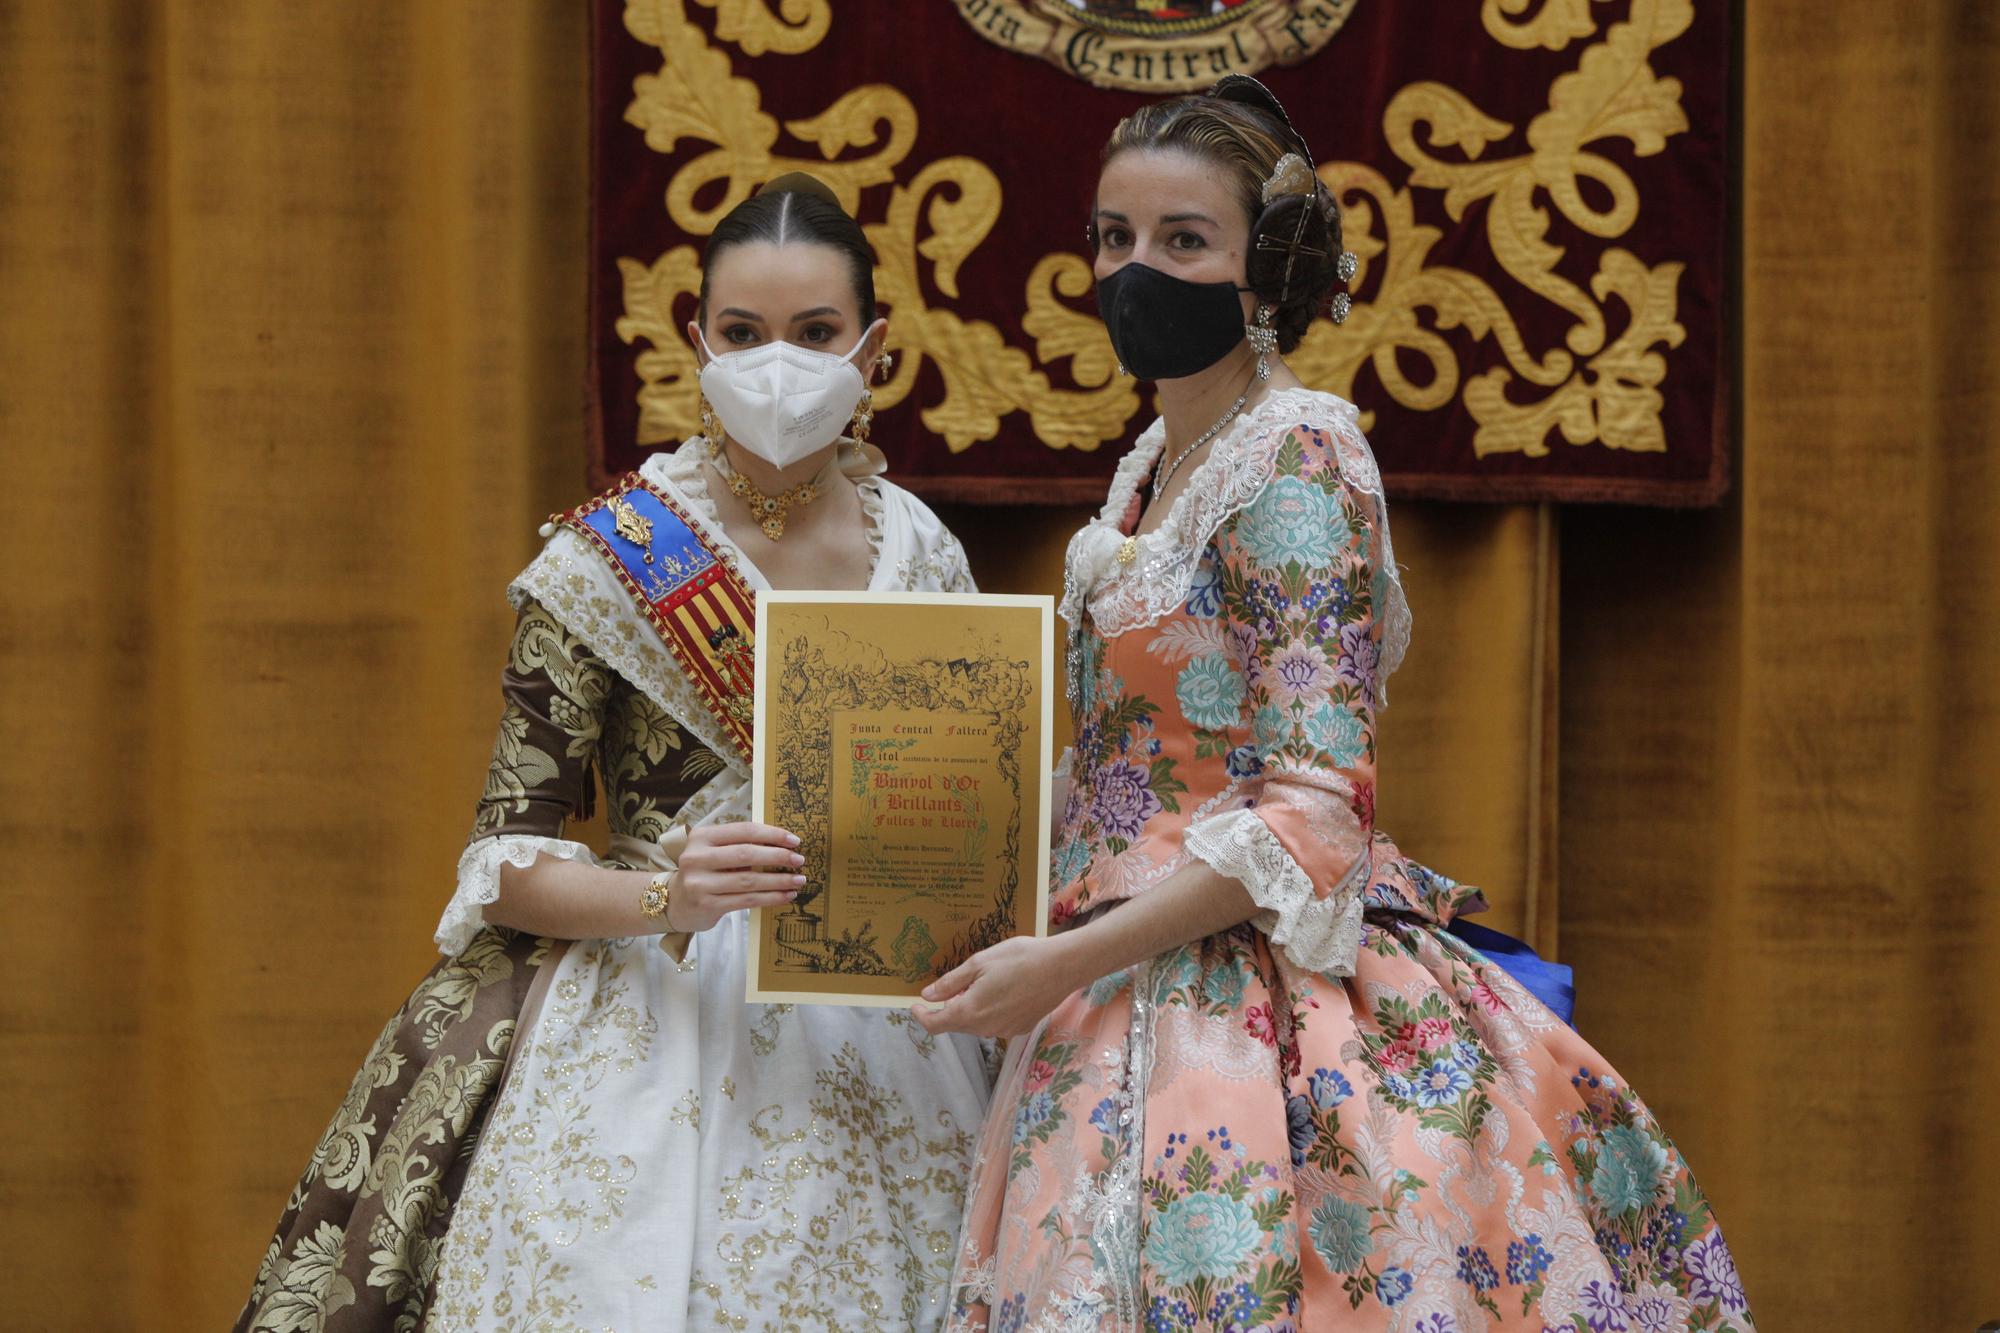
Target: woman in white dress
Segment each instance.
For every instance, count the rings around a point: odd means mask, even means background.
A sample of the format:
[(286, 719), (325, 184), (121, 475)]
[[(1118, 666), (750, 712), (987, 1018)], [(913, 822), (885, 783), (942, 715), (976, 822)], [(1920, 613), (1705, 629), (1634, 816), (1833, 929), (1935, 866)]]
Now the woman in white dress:
[[(776, 182), (723, 219), (707, 245), (699, 319), (688, 328), (702, 366), (704, 432), (545, 529), (546, 547), (508, 590), (520, 616), (503, 683), (506, 705), (483, 800), (436, 938), (445, 959), (384, 1029), (292, 1197), (238, 1325), (240, 1329), (922, 1329), (936, 1325), (952, 1261), (969, 1155), (991, 1086), (986, 1047), (971, 1038), (930, 1036), (905, 1011), (744, 1003), (745, 909), (786, 904), (805, 886), (797, 838), (748, 819), (747, 614), (758, 589), (785, 588), (958, 591), (972, 588), (962, 548), (917, 499), (882, 478), (882, 455), (866, 443), (868, 381), (882, 353), (867, 240), (820, 182), (796, 175)], [(601, 783), (611, 845), (598, 852), (563, 837), (565, 820), (586, 814)]]

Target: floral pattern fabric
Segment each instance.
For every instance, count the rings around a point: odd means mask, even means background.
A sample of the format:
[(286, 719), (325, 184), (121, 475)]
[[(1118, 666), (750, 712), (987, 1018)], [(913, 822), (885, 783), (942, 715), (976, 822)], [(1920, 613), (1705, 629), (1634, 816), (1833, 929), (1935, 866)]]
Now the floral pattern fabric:
[[(1008, 1054), (974, 1171), (948, 1326), (997, 1332), (1378, 1329), (1426, 1333), (1545, 1330), (1752, 1333), (1746, 1297), (1723, 1238), (1685, 1163), (1642, 1102), (1591, 1047), (1446, 925), (1484, 904), (1477, 893), (1409, 860), (1373, 824), (1386, 506), (1348, 476), (1366, 449), (1346, 404), (1322, 395), (1307, 398), (1274, 442), (1256, 421), (1221, 437), (1203, 468), (1229, 469), (1249, 450), (1272, 459), (1267, 485), (1205, 533), (1183, 602), (1155, 622), (1100, 635), (1089, 605), (1107, 589), (1085, 586), (1071, 640), (1076, 744), (1055, 858), (1052, 924), (1059, 929), (1141, 893), (1197, 856), (1242, 882), (1263, 910), (1256, 921), (1157, 957), (1073, 994)], [(1100, 524), (1129, 533), (1139, 513), (1115, 497)], [(1102, 578), (1146, 579), (1144, 564)]]

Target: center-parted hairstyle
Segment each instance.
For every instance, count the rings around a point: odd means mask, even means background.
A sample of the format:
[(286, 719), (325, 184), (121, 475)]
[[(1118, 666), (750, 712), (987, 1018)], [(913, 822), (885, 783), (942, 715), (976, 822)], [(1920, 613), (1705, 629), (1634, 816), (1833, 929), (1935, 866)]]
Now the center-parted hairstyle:
[(873, 279), (876, 258), (860, 224), (844, 211), (831, 187), (805, 172), (791, 172), (769, 181), (757, 194), (737, 205), (714, 227), (703, 252), (698, 320), (706, 325), (709, 299), (709, 275), (717, 259), (731, 248), (751, 242), (821, 244), (841, 252), (848, 264), (861, 324), (871, 324), (878, 316)]
[[(1334, 288), (1352, 274), (1352, 260), (1344, 256), (1339, 207), (1312, 170), (1314, 158), (1274, 95), (1258, 79), (1232, 74), (1203, 94), (1181, 96), (1148, 105), (1119, 122), (1102, 151), (1103, 165), (1126, 150), (1183, 152), (1224, 169), (1251, 226), (1245, 282), (1259, 300), (1276, 307), (1272, 321), (1281, 353), (1294, 350), (1314, 316), (1330, 310), (1337, 322), (1346, 315), (1346, 302), (1334, 300)], [(1289, 154), (1301, 159), (1302, 168), (1279, 175), (1279, 163)], [(1098, 244), (1094, 223), (1089, 232), (1093, 252)]]

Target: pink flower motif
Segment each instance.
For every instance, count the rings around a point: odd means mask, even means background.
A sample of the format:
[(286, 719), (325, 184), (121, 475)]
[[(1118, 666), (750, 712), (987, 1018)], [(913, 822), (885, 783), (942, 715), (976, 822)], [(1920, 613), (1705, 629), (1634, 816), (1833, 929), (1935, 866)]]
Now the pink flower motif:
[(1435, 1051), (1449, 1044), (1453, 1038), (1451, 1026), (1448, 1019), (1434, 1017), (1421, 1020), (1416, 1026), (1415, 1040), (1417, 1045), (1424, 1051)]
[(1269, 1004), (1259, 1004), (1252, 1007), (1247, 1013), (1245, 1025), (1247, 1031), (1267, 1046), (1275, 1045), (1275, 1029), (1272, 1009)]
[(1418, 1063), (1418, 1054), (1412, 1046), (1400, 1039), (1391, 1042), (1382, 1049), (1376, 1059), (1382, 1068), (1391, 1073), (1405, 1073)]
[(1499, 1012), (1507, 1007), (1498, 993), (1484, 981), (1474, 983), (1470, 989), (1471, 1001), (1491, 1012)]
[(1024, 1090), (1029, 1093), (1037, 1092), (1051, 1083), (1056, 1073), (1055, 1067), (1045, 1060), (1036, 1060), (1028, 1070)]

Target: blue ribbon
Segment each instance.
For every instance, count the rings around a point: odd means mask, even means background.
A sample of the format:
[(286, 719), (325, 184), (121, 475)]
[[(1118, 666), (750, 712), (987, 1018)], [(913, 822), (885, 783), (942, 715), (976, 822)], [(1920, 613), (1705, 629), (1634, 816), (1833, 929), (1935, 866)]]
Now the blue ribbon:
[(1574, 1027), (1575, 990), (1572, 968), (1544, 960), (1525, 942), (1503, 933), (1465, 920), (1453, 919), (1447, 930), (1506, 972), (1567, 1024)]

